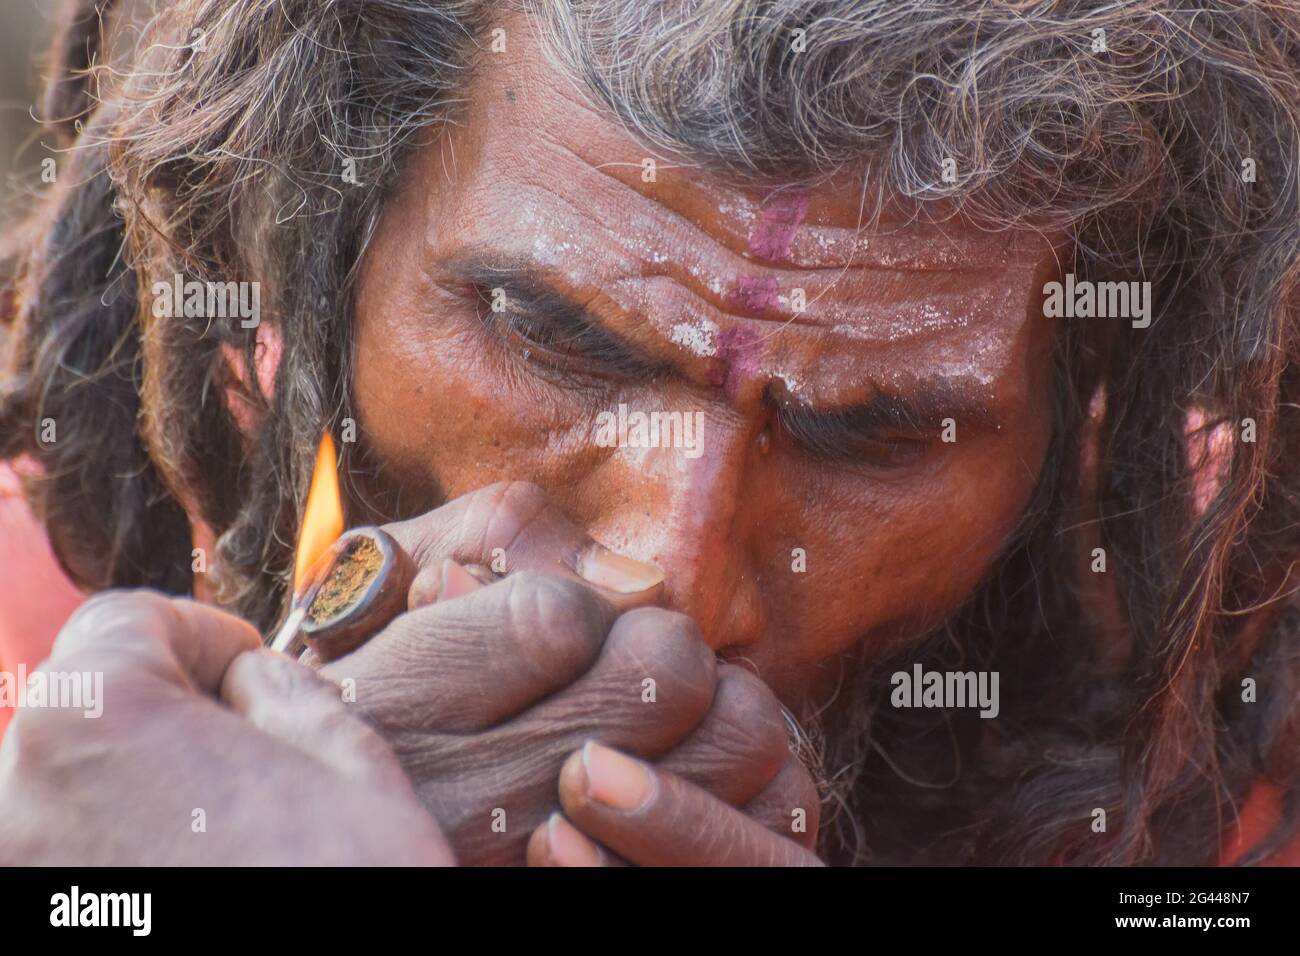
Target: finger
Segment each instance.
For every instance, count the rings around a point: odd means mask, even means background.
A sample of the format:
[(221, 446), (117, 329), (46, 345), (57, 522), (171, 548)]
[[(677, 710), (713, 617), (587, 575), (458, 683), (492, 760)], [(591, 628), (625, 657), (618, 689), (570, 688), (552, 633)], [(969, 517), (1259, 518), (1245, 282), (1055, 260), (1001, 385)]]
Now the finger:
[(125, 665), (137, 676), (150, 675), (215, 696), (229, 664), (242, 652), (261, 646), (260, 634), (250, 624), (219, 609), (185, 599), (167, 597), (155, 591), (104, 591), (85, 602), (69, 619), (56, 639), (50, 660), (62, 661), (71, 656), (93, 656), (102, 666), (82, 669), (97, 670)]
[(673, 775), (591, 741), (567, 760), (561, 772), (559, 791), (564, 814), (581, 832), (634, 864), (654, 866), (819, 866), (818, 858), (796, 842), (777, 835), (705, 791)]
[(594, 666), (560, 693), (553, 694), (510, 723), (485, 735), (485, 746), (516, 747), (521, 737), (544, 742), (557, 764), (587, 739), (597, 736), (608, 745), (651, 758), (667, 753), (697, 727), (709, 711), (717, 680), (717, 657), (703, 642), (693, 621), (684, 615), (658, 608), (641, 608), (622, 614), (612, 626)]
[(368, 782), (388, 789), (409, 790), (411, 786), (387, 744), (343, 703), (340, 688), (298, 663), (271, 651), (259, 650), (238, 655), (228, 667), (221, 688), (221, 699), (256, 728), (312, 756), (350, 778)]
[(537, 827), (530, 837), (526, 852), (526, 863), (532, 867), (618, 867), (627, 866), (625, 862), (591, 840), (574, 827), (559, 813), (553, 813), (548, 820)]
[(469, 564), (464, 566), (464, 570), (477, 580), (480, 584), (489, 584), (494, 583), (499, 578), (487, 567), (480, 564)]
[(448, 558), (442, 561), (438, 597), (440, 601), (450, 600), (473, 592), (488, 584), (495, 583), (495, 578), (482, 578)]
[(461, 565), (483, 565), (500, 574), (528, 570), (572, 578), (598, 589), (615, 607), (627, 608), (657, 601), (662, 593), (663, 572), (658, 568), (609, 551), (568, 520), (539, 487), (525, 482), (503, 482), (466, 494), (420, 517), (383, 526), (420, 568), (410, 589), (410, 606), (415, 607), (437, 598), (441, 559), (449, 557)]
[(791, 754), (779, 773), (760, 794), (743, 807), (744, 814), (773, 832), (788, 837), (811, 851), (815, 846), (820, 822), (821, 799), (816, 784), (807, 769)]
[(337, 682), (349, 677), (356, 682), (357, 702), (377, 726), (468, 733), (490, 728), (576, 680), (596, 661), (617, 611), (590, 589), (570, 580), (524, 572), (470, 592), (457, 599), (423, 607), (405, 614), (353, 653), (322, 668), (322, 673)]
[(683, 742), (656, 762), (656, 766), (706, 790), (727, 803), (740, 806), (754, 798), (778, 776), (789, 755), (788, 735), (780, 703), (765, 683), (748, 670), (728, 663), (718, 667), (718, 680), (710, 710), (698, 728)]

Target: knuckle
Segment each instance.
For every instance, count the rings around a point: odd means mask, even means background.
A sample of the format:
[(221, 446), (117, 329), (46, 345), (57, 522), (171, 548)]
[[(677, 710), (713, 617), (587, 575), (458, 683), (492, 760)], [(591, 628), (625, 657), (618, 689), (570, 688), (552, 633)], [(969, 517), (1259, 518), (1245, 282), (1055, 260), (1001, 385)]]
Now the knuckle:
[(330, 739), (350, 738), (358, 733), (362, 726), (355, 715), (348, 712), (340, 700), (334, 695), (321, 689), (303, 696), (301, 716), (304, 725)]
[[(781, 769), (779, 774), (746, 810), (770, 830), (792, 838), (806, 848), (814, 846), (820, 828), (822, 797), (816, 782), (806, 767), (791, 755)], [(793, 829), (794, 816), (801, 811), (803, 826), (798, 832)]]
[(6, 733), (5, 746), (9, 749), (19, 779), (34, 779), (39, 777), (48, 756), (62, 752), (68, 735), (77, 731), (69, 712), (60, 708), (18, 708)]
[(717, 677), (717, 660), (711, 649), (703, 642), (699, 629), (687, 615), (659, 608), (647, 607), (624, 612), (614, 623), (608, 640), (614, 652), (625, 658), (642, 676), (655, 679), (659, 695), (666, 700), (675, 697), (688, 707), (699, 710), (701, 717), (712, 701)]
[(139, 650), (156, 649), (163, 643), (164, 635), (174, 622), (175, 611), (170, 600), (157, 592), (143, 590), (129, 591), (115, 590), (95, 594), (76, 610), (61, 630), (54, 643), (51, 658), (65, 664), (70, 658), (80, 658), (106, 650)]
[(518, 509), (525, 512), (545, 506), (549, 502), (546, 493), (538, 484), (523, 480), (507, 480), (485, 487), (484, 492), (495, 498), (501, 507)]
[(473, 490), (457, 499), (418, 517), (385, 526), (385, 530), (406, 549), (416, 565), (422, 568), (445, 557), (466, 557), (477, 562), (490, 547), (508, 547), (521, 531), (548, 507), (548, 497), (539, 486), (523, 481), (502, 481)]
[(564, 578), (523, 570), (502, 582), (509, 588), (506, 613), (509, 626), (521, 651), (539, 668), (570, 673), (590, 663), (603, 643), (610, 624), (611, 611), (605, 601), (580, 583)]
[(544, 490), (531, 482), (521, 481), (507, 481), (488, 486), (478, 493), (481, 497), (477, 503), (481, 509), (484, 548), (502, 547), (508, 552), (525, 530), (542, 516), (550, 507), (550, 501)]
[(349, 717), (335, 684), (300, 664), (265, 651), (240, 654), (232, 664), (228, 679), (238, 682), (246, 713), (256, 721), (267, 715), (273, 716), (288, 712), (305, 725), (322, 729), (328, 737), (330, 729), (343, 729)]
[(734, 665), (721, 665), (709, 724), (714, 746), (742, 757), (769, 770), (774, 777), (789, 755), (788, 735), (780, 703), (767, 685), (751, 672)]
[(333, 697), (333, 685), (318, 673), (294, 661), (264, 650), (241, 653), (230, 667), (244, 666), (258, 670), (266, 687), (277, 699)]

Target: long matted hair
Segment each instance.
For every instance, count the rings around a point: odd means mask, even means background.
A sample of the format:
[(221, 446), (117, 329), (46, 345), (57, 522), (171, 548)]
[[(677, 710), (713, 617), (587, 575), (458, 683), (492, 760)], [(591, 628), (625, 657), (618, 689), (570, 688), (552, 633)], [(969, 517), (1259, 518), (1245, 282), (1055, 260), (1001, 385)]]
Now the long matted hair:
[[(524, 6), (555, 57), (642, 138), (739, 177), (813, 180), (847, 167), (863, 169), (922, 217), (941, 207), (993, 227), (1027, 226), (1069, 236), (1069, 269), (1081, 279), (1153, 282), (1152, 327), (1131, 331), (1114, 322), (1065, 324), (1057, 341), (1052, 451), (1020, 530), (961, 613), (937, 626), (932, 647), (958, 665), (1000, 670), (1004, 695), (996, 737), (966, 716), (891, 713), (872, 704), (881, 682), (866, 680), (851, 703), (874, 747), (857, 768), (849, 816), (875, 858), (1078, 863), (1215, 863), (1221, 836), (1254, 780), (1269, 780), (1285, 794), (1283, 820), (1250, 860), (1294, 835), (1300, 815), (1300, 655), (1291, 570), (1300, 553), (1296, 278), (1300, 260), (1300, 7), (1275, 0), (1013, 0), (670, 0), (175, 0), (150, 24), (136, 50), (104, 60), (106, 0), (69, 2), (54, 50), (41, 117), (67, 150), (58, 181), (9, 243), (7, 308), (16, 346), (0, 400), (0, 457), (31, 454), (44, 468), (29, 490), (65, 569), (87, 589), (144, 584), (182, 594), (191, 588), (191, 512), (219, 533), (221, 600), (265, 628), (279, 613), (319, 424), (350, 415), (353, 288), (359, 265), (406, 154), (458, 115), (473, 71), (492, 68), (483, 41), (505, 6)], [(263, 319), (280, 330), (284, 349), (273, 395), (232, 379), (223, 345), (255, 362), (253, 332), (210, 320), (153, 318), (147, 290), (178, 273), (189, 279), (261, 281)], [(1213, 498), (1199, 508), (1191, 415), (1233, 437), (1250, 418), (1254, 441), (1227, 441)], [(1083, 555), (1096, 543), (1106, 548), (1119, 615), (1098, 614)], [(241, 435), (221, 397), (232, 386), (262, 412), (259, 435)], [(360, 164), (363, 185), (344, 185), (339, 172), (347, 158)], [(55, 419), (59, 441), (41, 443), (38, 422)], [(842, 829), (831, 828), (826, 853), (843, 855)], [(1108, 832), (1092, 833), (1093, 809), (1108, 810)], [(1242, 702), (1245, 679), (1258, 682), (1258, 703)]]

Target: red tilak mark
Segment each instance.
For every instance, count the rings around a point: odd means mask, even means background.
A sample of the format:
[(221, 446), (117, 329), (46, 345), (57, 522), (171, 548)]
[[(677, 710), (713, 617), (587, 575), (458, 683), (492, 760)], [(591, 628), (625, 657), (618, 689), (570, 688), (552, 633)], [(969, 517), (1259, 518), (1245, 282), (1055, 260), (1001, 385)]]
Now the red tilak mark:
[(765, 199), (760, 214), (753, 224), (749, 237), (748, 248), (751, 255), (771, 261), (781, 261), (789, 256), (793, 240), (807, 213), (810, 195), (805, 191), (786, 191), (771, 194)]
[(708, 376), (710, 383), (715, 386), (724, 386), (727, 394), (733, 397), (741, 380), (746, 377), (752, 377), (760, 371), (758, 359), (762, 340), (752, 329), (741, 326), (733, 326), (720, 332), (716, 339), (717, 349), (716, 359), (709, 369)]

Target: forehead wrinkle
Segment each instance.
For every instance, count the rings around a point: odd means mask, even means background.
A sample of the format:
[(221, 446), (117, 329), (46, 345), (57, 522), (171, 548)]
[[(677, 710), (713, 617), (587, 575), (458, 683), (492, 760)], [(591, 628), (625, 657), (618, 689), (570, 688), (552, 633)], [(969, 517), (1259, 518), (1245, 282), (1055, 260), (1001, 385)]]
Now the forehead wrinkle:
[[(795, 231), (788, 255), (771, 261), (749, 255), (750, 232), (767, 206), (741, 191), (722, 182), (711, 182), (710, 191), (726, 194), (725, 204), (742, 206), (747, 212), (744, 220), (720, 213), (721, 203), (710, 200), (690, 182), (682, 192), (682, 202), (674, 203), (673, 189), (641, 190), (639, 173), (620, 174), (625, 170), (641, 169), (639, 161), (594, 161), (560, 138), (543, 131), (546, 144), (580, 164), (585, 174), (599, 174), (604, 184), (583, 194), (580, 187), (598, 182), (590, 175), (558, 175), (556, 170), (547, 171), (533, 158), (516, 166), (530, 183), (550, 196), (564, 199), (580, 220), (597, 220), (608, 229), (612, 221), (622, 224), (642, 213), (652, 223), (644, 232), (679, 237), (679, 241), (656, 249), (669, 263), (694, 259), (694, 265), (731, 277), (749, 273), (758, 276), (787, 274), (806, 275), (850, 269), (876, 270), (881, 272), (978, 274), (1007, 264), (1017, 238), (1009, 232), (999, 244), (988, 234), (966, 235), (935, 225), (902, 224), (872, 231), (868, 226), (846, 227), (803, 221)], [(690, 215), (690, 206), (697, 202), (715, 214), (720, 233), (704, 227)], [(611, 235), (626, 248), (641, 238), (611, 228)], [(573, 183), (575, 196), (560, 196), (554, 184), (567, 181)], [(607, 217), (582, 207), (603, 204), (619, 212)], [(681, 248), (708, 249), (711, 255), (684, 256)], [(852, 246), (847, 256), (840, 251), (844, 245)]]
[(531, 248), (516, 241), (500, 244), (479, 240), (447, 250), (423, 262), (426, 273), (453, 262), (474, 259), (496, 267), (532, 273), (553, 289), (580, 303), (607, 301), (620, 316), (597, 315), (604, 322), (627, 326), (644, 319), (660, 338), (671, 339), (677, 326), (694, 324), (693, 332), (710, 335), (725, 327), (754, 328), (765, 341), (788, 327), (792, 335), (802, 330), (832, 333), (850, 352), (919, 347), (935, 339), (940, 350), (969, 354), (972, 346), (986, 345), (1012, 325), (1019, 327), (1026, 315), (1014, 283), (1002, 282), (995, 276), (975, 287), (953, 286), (952, 276), (938, 287), (918, 287), (913, 279), (872, 276), (862, 288), (850, 290), (852, 297), (824, 304), (812, 300), (806, 312), (756, 316), (726, 308), (725, 299), (702, 294), (699, 282), (684, 281), (680, 272), (673, 274), (641, 268), (631, 274), (578, 274), (573, 269), (536, 259)]
[[(502, 68), (480, 74), (483, 92), (502, 106), (502, 122), (490, 123), (488, 135), (518, 157), (515, 171), (537, 172), (539, 181), (548, 186), (573, 178), (572, 170), (555, 170), (566, 175), (549, 176), (536, 151), (537, 143), (626, 188), (618, 192), (595, 191), (610, 196), (612, 208), (620, 210), (627, 202), (626, 189), (648, 202), (640, 208), (661, 223), (665, 211), (692, 231), (678, 234), (688, 245), (691, 238), (741, 254), (741, 264), (722, 276), (725, 281), (757, 268), (759, 276), (771, 276), (783, 271), (815, 273), (849, 266), (929, 273), (939, 271), (984, 272), (993, 242), (987, 232), (967, 237), (932, 225), (918, 235), (909, 230), (871, 231), (863, 248), (863, 215), (869, 190), (864, 180), (853, 190), (852, 213), (858, 221), (853, 228), (805, 223), (795, 234), (786, 264), (761, 262), (746, 256), (749, 233), (764, 204), (749, 197), (759, 186), (758, 180), (744, 180), (744, 188), (726, 183), (687, 156), (665, 151), (663, 146), (650, 143), (595, 95), (595, 91), (565, 68), (563, 58), (555, 58), (544, 31), (526, 17), (522, 20), (524, 44), (511, 44)], [(674, 201), (673, 166), (700, 169), (707, 187), (688, 181), (682, 194), (683, 202), (700, 201), (719, 214), (709, 230), (702, 227)], [(660, 184), (642, 183), (640, 160), (648, 156), (664, 163)], [(826, 175), (800, 177), (788, 184), (812, 191), (830, 187)], [(721, 214), (713, 197), (720, 195), (746, 212), (743, 220)], [(822, 244), (833, 247), (851, 243), (849, 259), (821, 257)], [(712, 266), (699, 255), (675, 250), (669, 258), (693, 259), (698, 267)], [(580, 216), (588, 200), (584, 197), (573, 205)], [(881, 247), (881, 260), (872, 262), (873, 246)], [(543, 51), (543, 56), (525, 56), (525, 48)]]
[[(506, 140), (505, 151), (485, 150), (486, 160), (503, 151), (515, 157), (498, 172), (546, 194), (535, 206), (544, 222), (557, 219), (546, 212), (559, 200), (580, 225), (574, 233), (585, 237), (581, 245), (591, 246), (591, 224), (604, 231), (608, 243), (583, 258), (600, 263), (610, 244), (638, 266), (641, 277), (665, 275), (707, 291), (716, 308), (739, 319), (753, 315), (743, 308), (730, 308), (723, 298), (743, 280), (782, 287), (805, 287), (808, 300), (814, 304), (827, 296), (847, 273), (876, 271), (888, 275), (955, 275), (987, 273), (990, 266), (982, 261), (993, 244), (986, 233), (970, 239), (932, 225), (921, 234), (896, 228), (863, 236), (863, 229), (803, 223), (794, 236), (789, 257), (783, 261), (758, 260), (747, 256), (749, 235), (764, 206), (741, 189), (716, 181), (711, 187), (744, 212), (744, 219), (722, 214), (714, 201), (703, 208), (718, 214), (707, 229), (690, 215), (690, 202), (703, 199), (692, 182), (679, 203), (673, 190), (640, 185), (640, 162), (600, 163), (582, 153), (584, 147), (606, 142), (609, 156), (645, 149), (628, 130), (585, 98), (564, 94), (562, 98), (575, 115), (554, 130), (549, 109), (519, 136), (519, 123), (492, 123), (487, 138)], [(772, 314), (763, 321), (799, 324), (816, 324), (771, 302)], [(503, 197), (498, 184), (489, 184), (488, 196), (511, 203), (507, 214), (518, 215), (518, 196)], [(923, 263), (919, 250), (943, 248), (949, 262), (939, 263), (931, 252)], [(832, 251), (817, 261), (817, 253), (807, 249), (824, 241)], [(558, 157), (552, 165), (540, 160), (534, 145), (540, 139), (543, 154)], [(850, 242), (854, 251), (847, 259), (833, 252)], [(513, 109), (506, 116), (533, 116), (528, 109)], [(561, 167), (580, 164), (579, 175)], [(590, 137), (577, 134), (590, 125)], [(525, 83), (524, 90), (537, 90), (537, 85)], [(829, 284), (824, 276), (839, 272)], [(1004, 254), (996, 265), (1007, 266)]]
[[(595, 230), (574, 228), (553, 213), (534, 217), (541, 220), (500, 245), (455, 231), (452, 255), (473, 247), (486, 257), (501, 256), (532, 261), (536, 269), (575, 288), (586, 284), (627, 287), (638, 281), (671, 289), (674, 284), (690, 290), (718, 315), (771, 324), (826, 325), (836, 320), (851, 322), (883, 295), (895, 301), (880, 307), (894, 313), (914, 301), (917, 309), (936, 298), (935, 292), (912, 290), (920, 276), (931, 275), (936, 286), (950, 288), (965, 274), (948, 270), (918, 271), (840, 266), (833, 282), (824, 282), (826, 270), (808, 270), (782, 265), (769, 266), (748, 260), (722, 247), (685, 218), (638, 194), (651, 206), (667, 245), (688, 249), (696, 255), (670, 255), (619, 228), (619, 222), (600, 221)], [(728, 298), (739, 276), (756, 282), (771, 276), (773, 299), (759, 315)], [(576, 219), (584, 218), (576, 199), (536, 184), (532, 189), (544, 191), (545, 207)], [(980, 270), (986, 281), (959, 289), (966, 296), (992, 284), (1014, 267), (1005, 264), (991, 275), (988, 269)], [(796, 313), (788, 303), (792, 288), (805, 288), (807, 309)], [(564, 249), (564, 255), (540, 258), (535, 254), (538, 241)], [(479, 222), (498, 221), (505, 212), (493, 208), (473, 210)], [(695, 234), (704, 241), (673, 242), (673, 233)], [(490, 191), (486, 194), (492, 203), (504, 203), (507, 198)], [(642, 292), (636, 297), (647, 303), (654, 301), (654, 292)], [(511, 194), (511, 205), (518, 210), (521, 197)], [(538, 209), (542, 202), (525, 203)]]
[[(788, 337), (777, 338), (754, 355), (756, 378), (783, 384), (812, 408), (821, 402), (836, 407), (856, 405), (864, 391), (909, 397), (921, 389), (945, 388), (951, 396), (986, 396), (998, 394), (1011, 357), (1010, 347), (1015, 336), (1009, 329), (964, 328), (955, 331), (936, 329), (924, 334), (891, 341), (851, 341), (829, 354), (818, 351), (810, 357)], [(463, 278), (522, 281), (537, 277), (543, 285), (589, 313), (593, 321), (648, 361), (674, 368), (687, 379), (706, 384), (720, 354), (720, 336), (759, 325), (761, 320), (740, 318), (721, 325), (710, 318), (714, 310), (686, 287), (676, 286), (677, 300), (657, 303), (653, 309), (631, 304), (617, 294), (623, 283), (594, 291), (573, 289), (561, 282), (548, 282), (545, 270), (509, 252), (480, 245), (454, 259), (426, 265), (425, 272), (438, 284), (437, 270), (446, 270)], [(706, 351), (692, 349), (673, 337), (673, 319), (706, 323), (712, 327), (709, 338), (714, 348)], [(791, 327), (788, 336), (808, 335), (814, 326)], [(983, 399), (992, 408), (998, 400)], [(916, 369), (925, 370), (918, 381)], [(614, 325), (610, 327), (612, 305)]]
[[(867, 378), (878, 382), (903, 381), (911, 375), (897, 375), (898, 368), (928, 367), (935, 378), (985, 386), (1003, 373), (1012, 335), (1010, 330), (980, 322), (909, 330), (907, 336), (851, 337), (832, 355), (819, 354), (810, 362), (796, 344), (801, 337), (826, 334), (827, 327), (806, 323), (775, 329), (785, 335), (747, 335), (749, 329), (763, 330), (772, 323), (748, 317), (725, 317), (689, 288), (667, 280), (651, 303), (644, 292), (630, 296), (625, 293), (633, 278), (591, 288), (571, 285), (561, 276), (509, 251), (477, 246), (453, 260), (444, 260), (441, 267), (469, 277), (489, 277), (507, 287), (511, 281), (535, 282), (589, 313), (592, 321), (648, 359), (671, 363), (683, 370), (695, 369), (695, 377), (706, 378), (723, 339), (730, 334), (762, 349), (762, 376), (806, 380), (811, 368), (822, 368), (838, 381)], [(676, 335), (681, 325), (697, 336), (693, 344)]]

